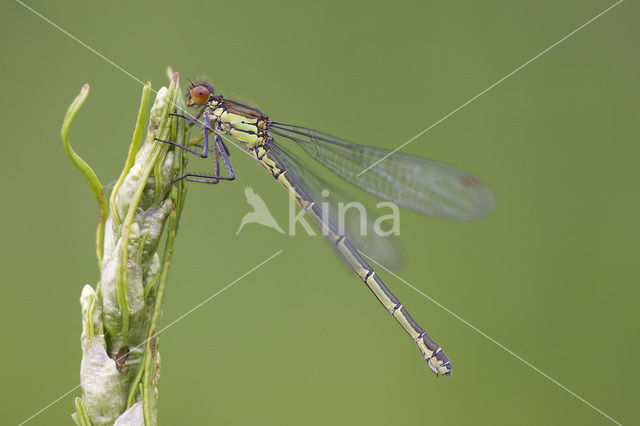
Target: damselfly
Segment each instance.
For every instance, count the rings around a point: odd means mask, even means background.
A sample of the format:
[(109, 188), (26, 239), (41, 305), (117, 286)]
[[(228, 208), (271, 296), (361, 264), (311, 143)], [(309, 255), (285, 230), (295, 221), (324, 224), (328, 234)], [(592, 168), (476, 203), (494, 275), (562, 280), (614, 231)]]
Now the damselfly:
[[(477, 178), (462, 170), (429, 160), (380, 148), (352, 144), (330, 135), (314, 130), (273, 121), (259, 110), (215, 95), (213, 86), (206, 82), (191, 85), (188, 95), (188, 106), (201, 108), (202, 123), (193, 117), (177, 115), (203, 128), (202, 152), (170, 141), (160, 141), (172, 144), (204, 158), (212, 151), (215, 156), (215, 175), (189, 173), (179, 179), (208, 183), (235, 180), (235, 173), (229, 160), (229, 153), (221, 136), (227, 135), (240, 142), (248, 151), (288, 192), (324, 234), (340, 255), (365, 283), (384, 307), (397, 321), (416, 343), (432, 371), (438, 375), (451, 375), (451, 364), (444, 352), (413, 319), (361, 255), (344, 232), (340, 231), (326, 210), (320, 207), (318, 202), (324, 181), (284, 146), (287, 140), (295, 143), (314, 159), (332, 172), (360, 189), (420, 213), (442, 218), (464, 221), (484, 216), (494, 208), (494, 198), (490, 189)], [(221, 176), (219, 162), (221, 155), (229, 175)], [(208, 142), (210, 132), (215, 137), (211, 149)]]

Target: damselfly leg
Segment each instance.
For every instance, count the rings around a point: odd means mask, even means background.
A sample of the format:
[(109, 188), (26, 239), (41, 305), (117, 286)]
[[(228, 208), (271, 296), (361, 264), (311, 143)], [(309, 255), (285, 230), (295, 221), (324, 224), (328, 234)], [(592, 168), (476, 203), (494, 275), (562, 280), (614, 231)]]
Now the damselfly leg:
[[(188, 173), (181, 177), (174, 180), (176, 182), (185, 179), (188, 181), (215, 184), (222, 180), (231, 181), (235, 179), (235, 173), (229, 159), (226, 147), (220, 137), (216, 132), (215, 137), (215, 144), (214, 149), (216, 160), (216, 175), (211, 175), (195, 173)], [(219, 172), (219, 155), (222, 156), (226, 168), (230, 176), (221, 176)]]
[[(209, 147), (209, 133), (212, 131), (209, 111), (204, 111), (204, 124), (190, 117), (177, 114), (171, 114), (187, 120), (192, 124), (203, 128), (203, 134), (202, 153), (185, 146), (172, 141), (168, 141), (155, 138), (159, 142), (167, 143), (187, 151), (202, 158), (208, 158), (209, 152), (214, 151), (215, 173), (213, 175), (197, 173), (188, 173), (174, 180), (176, 182), (185, 179), (189, 181), (213, 184), (217, 184), (221, 180), (231, 181), (235, 179), (235, 173), (229, 159), (229, 151), (216, 130), (214, 133), (214, 144), (212, 148)], [(219, 157), (222, 156), (229, 176), (221, 176), (220, 171)]]

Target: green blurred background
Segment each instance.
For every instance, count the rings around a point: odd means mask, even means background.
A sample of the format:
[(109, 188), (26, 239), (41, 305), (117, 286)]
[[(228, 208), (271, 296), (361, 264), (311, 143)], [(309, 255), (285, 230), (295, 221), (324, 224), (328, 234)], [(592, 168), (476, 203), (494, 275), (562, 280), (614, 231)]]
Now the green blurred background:
[[(639, 342), (638, 181), (640, 91), (639, 6), (627, 0), (407, 146), (403, 151), (464, 167), (488, 181), (497, 196), (497, 211), (483, 220), (466, 224), (450, 223), (403, 211), (401, 225), (407, 265), (398, 275), (621, 423), (638, 424), (637, 394)], [(162, 322), (167, 324), (280, 249), (283, 253), (166, 331), (159, 340), (163, 363), (159, 413), (160, 424), (288, 425), (489, 424), (612, 424), (609, 420), (389, 274), (380, 274), (417, 320), (446, 351), (454, 366), (453, 378), (434, 378), (412, 343), (356, 277), (341, 266), (328, 245), (315, 236), (287, 237), (260, 225), (249, 225), (235, 237), (240, 218), (248, 211), (243, 189), (250, 184), (267, 202), (282, 226), (287, 220), (287, 194), (251, 159), (234, 151), (232, 158), (239, 177), (234, 184), (191, 185), (178, 239)], [(27, 4), (143, 81), (151, 80), (156, 89), (166, 84), (165, 67), (170, 64), (185, 77), (208, 76), (225, 96), (253, 103), (275, 119), (321, 129), (357, 142), (395, 148), (614, 3), (600, 0), (447, 2), (147, 2), (51, 2), (31, 0)], [(18, 424), (78, 384), (81, 285), (98, 280), (94, 249), (96, 204), (85, 182), (65, 156), (59, 135), (62, 116), (84, 82), (91, 83), (91, 94), (72, 129), (72, 142), (106, 184), (116, 179), (126, 155), (140, 98), (141, 85), (19, 4), (8, 0), (0, 6), (2, 82), (0, 174), (2, 186), (0, 279), (2, 339), (0, 385), (3, 424)], [(70, 424), (74, 391), (31, 420), (32, 425)], [(192, 161), (193, 170), (206, 170), (205, 164)]]

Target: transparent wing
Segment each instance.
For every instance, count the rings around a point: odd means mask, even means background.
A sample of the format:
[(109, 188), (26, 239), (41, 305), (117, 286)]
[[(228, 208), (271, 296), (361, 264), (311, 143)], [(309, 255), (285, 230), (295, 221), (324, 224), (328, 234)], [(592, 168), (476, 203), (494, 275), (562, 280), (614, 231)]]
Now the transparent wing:
[[(375, 147), (352, 144), (335, 137), (312, 129), (273, 122), (269, 127), (269, 132), (293, 140), (313, 158), (337, 175), (365, 191), (417, 212), (436, 217), (462, 221), (472, 220), (484, 216), (493, 210), (495, 202), (493, 194), (489, 187), (478, 178), (460, 169), (426, 159)], [(361, 175), (360, 173), (374, 164), (376, 164)]]
[[(381, 235), (376, 232), (374, 225), (377, 217), (372, 211), (345, 192), (321, 177), (294, 154), (275, 144), (270, 144), (269, 148), (287, 172), (289, 176), (316, 204), (320, 205), (322, 210), (327, 213), (328, 218), (350, 242), (353, 246), (366, 252), (377, 259), (384, 259), (385, 265), (393, 269), (399, 269), (403, 263), (402, 253), (396, 237), (392, 235)], [(386, 210), (383, 214), (389, 214)]]

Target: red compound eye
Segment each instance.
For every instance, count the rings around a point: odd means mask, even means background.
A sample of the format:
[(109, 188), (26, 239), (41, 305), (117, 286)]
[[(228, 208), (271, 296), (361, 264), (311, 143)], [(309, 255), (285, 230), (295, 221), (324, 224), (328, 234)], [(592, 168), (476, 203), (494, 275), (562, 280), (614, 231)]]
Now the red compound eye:
[(208, 102), (211, 92), (209, 88), (204, 85), (197, 85), (192, 87), (190, 91), (191, 98), (195, 104), (203, 105)]

